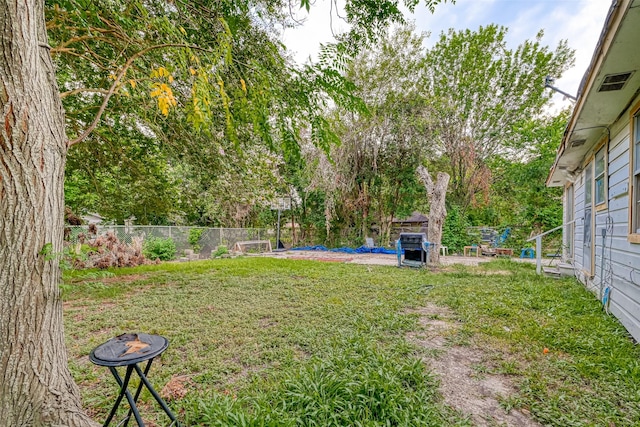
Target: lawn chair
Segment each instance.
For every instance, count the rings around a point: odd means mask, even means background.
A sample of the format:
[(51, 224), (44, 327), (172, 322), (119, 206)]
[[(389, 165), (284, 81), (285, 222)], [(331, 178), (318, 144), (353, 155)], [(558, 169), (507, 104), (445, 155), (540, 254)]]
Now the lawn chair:
[(495, 239), (494, 247), (502, 247), (502, 246), (505, 242), (509, 236), (511, 231), (510, 227), (507, 227), (501, 235), (497, 236), (496, 241)]

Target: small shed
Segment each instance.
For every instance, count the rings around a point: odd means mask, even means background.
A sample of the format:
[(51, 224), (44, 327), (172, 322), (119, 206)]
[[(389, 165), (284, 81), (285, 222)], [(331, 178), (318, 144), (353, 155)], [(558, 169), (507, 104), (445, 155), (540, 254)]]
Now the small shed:
[(396, 241), (399, 237), (401, 233), (427, 233), (428, 217), (425, 215), (415, 210), (409, 217), (403, 219), (397, 218), (393, 218), (390, 236), (392, 241)]
[(81, 216), (83, 223), (91, 225), (92, 224), (100, 224), (106, 219), (97, 213), (95, 213), (89, 212)]

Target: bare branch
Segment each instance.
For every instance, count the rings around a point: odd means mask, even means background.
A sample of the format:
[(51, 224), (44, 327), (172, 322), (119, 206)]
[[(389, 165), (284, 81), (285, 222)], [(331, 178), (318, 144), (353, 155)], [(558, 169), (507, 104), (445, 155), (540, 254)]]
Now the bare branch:
[(69, 90), (71, 91), (62, 92), (60, 95), (61, 98), (65, 98), (65, 97), (74, 95), (80, 93), (86, 92), (91, 93), (99, 93), (106, 94), (109, 92), (108, 91), (104, 89), (94, 88), (77, 88), (79, 89)]
[(305, 19), (300, 20), (295, 18), (295, 14), (293, 10), (292, 1), (290, 0), (288, 5), (289, 11), (289, 16), (292, 20), (292, 21), (298, 25), (302, 25), (307, 20)]
[(108, 42), (110, 41), (107, 38), (97, 37), (93, 35), (86, 35), (84, 36), (79, 36), (70, 38), (64, 42), (59, 44), (51, 49), (52, 55), (55, 53), (59, 53), (64, 52), (70, 50), (68, 46), (74, 43), (80, 42), (86, 40), (93, 39)]
[(103, 70), (108, 71), (109, 69), (110, 68), (106, 67), (101, 63), (95, 60), (94, 58), (83, 55), (85, 54), (78, 53), (73, 49), (64, 50), (65, 54), (78, 57), (91, 63)]
[(417, 168), (416, 173), (417, 173), (419, 178), (423, 184), (424, 184), (428, 194), (430, 195), (433, 193), (434, 189), (434, 183), (431, 176), (426, 167), (425, 167), (421, 165)]

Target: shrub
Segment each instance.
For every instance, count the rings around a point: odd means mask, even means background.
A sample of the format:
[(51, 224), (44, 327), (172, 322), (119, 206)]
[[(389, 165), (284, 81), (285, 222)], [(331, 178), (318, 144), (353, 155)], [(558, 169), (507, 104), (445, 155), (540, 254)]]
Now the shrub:
[(142, 237), (133, 237), (131, 243), (121, 242), (115, 233), (110, 231), (103, 235), (97, 236), (93, 233), (88, 234), (82, 233), (78, 234), (76, 243), (67, 243), (62, 254), (52, 254), (50, 246), (45, 246), (42, 252), (47, 258), (58, 257), (61, 261), (61, 268), (65, 270), (91, 268), (107, 269), (113, 267), (132, 267), (149, 263), (148, 259), (144, 257), (143, 250)]
[(166, 261), (174, 259), (176, 254), (176, 245), (172, 238), (162, 238), (152, 237), (144, 242), (143, 252), (146, 257), (150, 259), (159, 259), (163, 261)]
[(195, 253), (197, 253), (201, 250), (201, 246), (199, 244), (200, 239), (205, 229), (201, 228), (191, 228), (189, 231), (188, 241)]
[(216, 258), (229, 253), (227, 246), (223, 245), (219, 245), (216, 249), (212, 254), (211, 256), (212, 258)]
[(94, 248), (86, 244), (78, 242), (77, 244), (65, 244), (60, 265), (63, 270), (71, 270), (85, 267), (85, 263), (88, 259), (89, 255)]
[(469, 224), (468, 220), (457, 206), (448, 207), (448, 212), (443, 225), (442, 244), (448, 247), (451, 252), (462, 252), (464, 246), (471, 244), (472, 240), (466, 231)]

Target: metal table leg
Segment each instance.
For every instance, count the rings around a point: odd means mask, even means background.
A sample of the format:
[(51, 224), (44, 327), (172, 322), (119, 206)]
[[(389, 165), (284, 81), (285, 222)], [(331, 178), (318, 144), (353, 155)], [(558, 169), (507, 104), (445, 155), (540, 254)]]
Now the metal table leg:
[[(139, 427), (145, 427), (136, 405), (135, 401), (128, 390), (129, 381), (134, 368), (134, 365), (127, 366), (124, 381), (119, 375), (115, 367), (109, 367), (109, 369), (120, 386), (121, 387), (120, 392), (112, 409), (108, 417), (103, 426), (103, 427), (107, 427), (111, 421), (116, 411), (122, 400), (125, 395), (130, 406), (130, 411), (132, 411)], [(130, 413), (127, 418), (127, 423), (130, 416)]]
[[(133, 399), (134, 403), (137, 403), (137, 401), (141, 392), (143, 385), (143, 381), (140, 381)], [(123, 425), (123, 427), (127, 427), (129, 421), (134, 408), (130, 407), (129, 411)], [(151, 366), (153, 359), (148, 359), (147, 363), (144, 371), (145, 377), (148, 372)], [(134, 365), (130, 365), (136, 368), (139, 366), (136, 364)], [(138, 369), (135, 370), (138, 372), (139, 375)]]
[(151, 393), (155, 399), (172, 421), (172, 426), (174, 422), (177, 425), (179, 425), (175, 416), (164, 401), (160, 396), (155, 390), (148, 380), (146, 376), (149, 367), (151, 363), (150, 359), (144, 373), (137, 364), (134, 367), (134, 368), (140, 377), (141, 381), (147, 388)]

